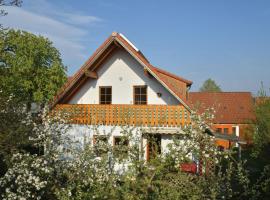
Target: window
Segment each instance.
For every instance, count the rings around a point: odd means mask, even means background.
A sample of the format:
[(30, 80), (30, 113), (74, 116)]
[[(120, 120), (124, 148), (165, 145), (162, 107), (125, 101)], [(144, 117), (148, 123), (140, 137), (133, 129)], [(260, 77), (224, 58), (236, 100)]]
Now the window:
[(128, 146), (128, 141), (126, 137), (124, 136), (115, 136), (114, 139), (114, 146)]
[(217, 133), (221, 133), (222, 131), (222, 129), (221, 128), (217, 128), (216, 131)]
[(111, 86), (107, 86), (105, 87), (100, 87), (100, 98), (99, 100), (100, 104), (111, 104), (112, 102), (112, 88)]
[(138, 105), (147, 104), (147, 86), (134, 86), (134, 104)]
[(223, 128), (224, 134), (228, 134), (229, 130), (228, 132), (228, 128), (224, 128), (224, 130)]
[(232, 127), (232, 134), (235, 135), (236, 135), (236, 127)]
[(107, 153), (108, 151), (108, 137), (104, 135), (94, 135), (93, 138), (94, 149), (97, 156), (101, 156)]
[(115, 156), (119, 158), (119, 159), (123, 159), (128, 157), (128, 153), (129, 143), (128, 138), (124, 136), (115, 136), (113, 140), (114, 152)]

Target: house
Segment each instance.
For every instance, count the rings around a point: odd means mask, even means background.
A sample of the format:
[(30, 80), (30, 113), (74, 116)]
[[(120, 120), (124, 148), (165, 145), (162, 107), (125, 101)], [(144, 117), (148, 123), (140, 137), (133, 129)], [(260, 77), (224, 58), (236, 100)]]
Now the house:
[[(121, 126), (125, 126), (136, 127), (132, 129), (134, 134), (141, 135), (141, 148), (144, 153), (144, 159), (148, 160), (156, 155), (166, 151), (166, 147), (172, 140), (172, 135), (177, 134), (185, 126), (190, 123), (190, 108), (187, 102), (187, 94), (193, 82), (175, 75), (152, 65), (138, 48), (126, 38), (123, 34), (119, 33), (113, 32), (76, 73), (68, 81), (55, 98), (53, 105), (57, 110), (65, 110), (72, 114), (72, 121), (73, 125), (70, 133), (80, 140), (83, 145), (85, 141), (95, 143), (102, 140), (108, 142), (114, 145), (118, 145), (123, 138)], [(98, 124), (98, 136), (93, 128)], [(124, 144), (129, 145), (128, 140)]]
[(239, 138), (242, 142), (247, 144), (251, 142), (251, 138), (249, 129), (252, 122), (255, 118), (254, 111), (254, 101), (252, 96), (250, 92), (190, 92), (189, 94), (188, 101), (193, 109), (198, 111), (200, 113), (204, 112), (208, 108), (212, 108), (215, 110), (212, 130), (213, 129), (215, 133), (217, 145), (223, 148), (227, 149), (237, 145), (235, 139)]

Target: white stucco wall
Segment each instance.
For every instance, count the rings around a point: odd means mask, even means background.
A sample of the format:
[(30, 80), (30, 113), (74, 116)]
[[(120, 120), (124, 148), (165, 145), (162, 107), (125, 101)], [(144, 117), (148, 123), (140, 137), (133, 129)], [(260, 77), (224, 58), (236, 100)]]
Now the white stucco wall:
[[(74, 140), (79, 142), (82, 148), (86, 145), (93, 145), (93, 136), (96, 135), (105, 135), (109, 136), (109, 141), (108, 139), (109, 144), (113, 145), (113, 137), (116, 136), (122, 136), (124, 130), (129, 132), (132, 133), (133, 137), (136, 138), (141, 141), (140, 142), (140, 149), (143, 150), (143, 159), (146, 160), (146, 152), (147, 140), (145, 137), (141, 137), (141, 130), (138, 126), (138, 128), (130, 127), (110, 126), (106, 126), (100, 125), (97, 127), (90, 125), (72, 125), (70, 129), (69, 130), (68, 134), (72, 136)], [(167, 153), (168, 153), (168, 144), (172, 143), (173, 141), (172, 135), (165, 134), (161, 134), (161, 150), (162, 154)], [(130, 145), (132, 145), (133, 141), (129, 141)]]
[[(98, 76), (97, 80), (93, 79), (89, 79), (81, 88), (72, 98), (69, 102), (71, 104), (99, 104), (99, 86), (112, 86), (112, 104), (133, 104), (133, 85), (147, 85), (148, 100), (148, 104), (161, 104), (174, 105), (179, 104), (178, 100), (165, 89), (155, 78), (151, 78), (147, 77), (144, 73), (143, 67), (127, 52), (123, 50), (118, 50), (112, 53), (114, 54), (101, 66), (97, 72)], [(157, 92), (162, 93), (162, 97), (157, 97)]]
[(166, 153), (170, 152), (168, 150), (168, 145), (172, 143), (173, 143), (173, 136), (171, 135), (162, 135), (161, 138), (161, 147), (162, 153)]

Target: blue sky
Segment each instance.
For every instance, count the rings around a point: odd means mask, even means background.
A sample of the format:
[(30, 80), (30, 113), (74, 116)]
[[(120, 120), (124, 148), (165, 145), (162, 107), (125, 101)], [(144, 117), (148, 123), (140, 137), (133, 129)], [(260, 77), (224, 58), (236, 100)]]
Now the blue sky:
[(22, 8), (8, 8), (9, 15), (0, 19), (5, 26), (22, 29), (48, 37), (61, 52), (64, 64), (68, 67), (69, 76), (73, 74), (105, 39), (114, 31), (121, 32), (142, 51), (152, 64), (184, 77), (193, 81), (192, 91), (196, 91), (207, 78), (213, 78), (221, 87), (225, 91), (250, 91), (256, 94), (262, 80), (266, 88), (270, 88), (270, 0), (188, 0), (184, 1), (178, 0), (129, 0), (91, 0), (87, 1), (79, 0), (24, 0)]

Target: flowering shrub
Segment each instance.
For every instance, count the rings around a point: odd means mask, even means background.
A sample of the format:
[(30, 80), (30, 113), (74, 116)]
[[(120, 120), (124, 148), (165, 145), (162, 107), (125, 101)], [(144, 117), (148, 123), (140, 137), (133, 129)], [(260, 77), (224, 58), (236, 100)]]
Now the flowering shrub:
[(26, 125), (31, 124), (32, 128), (32, 132), (29, 140), (33, 146), (40, 149), (40, 155), (27, 153), (28, 152), (21, 152), (13, 154), (11, 161), (12, 165), (7, 171), (4, 176), (0, 178), (0, 190), (2, 194), (1, 197), (4, 199), (45, 199), (50, 196), (54, 196), (53, 188), (58, 184), (57, 178), (62, 176), (60, 169), (67, 165), (67, 161), (63, 159), (63, 152), (60, 147), (65, 143), (72, 142), (66, 134), (66, 132), (69, 126), (62, 121), (60, 116), (50, 116), (45, 109), (36, 119), (29, 117), (24, 119), (23, 123)]
[(8, 169), (7, 173), (5, 175), (1, 180), (0, 184), (2, 188), (6, 188), (2, 196), (3, 199), (41, 199), (42, 196), (45, 195), (48, 190), (47, 187), (50, 182), (52, 177), (51, 174), (53, 170), (46, 158), (47, 157), (34, 155), (17, 153), (13, 155), (12, 159), (13, 167)]
[[(258, 184), (251, 186), (248, 173), (244, 168), (244, 163), (235, 161), (232, 152), (219, 152), (214, 143), (214, 138), (205, 132), (211, 124), (212, 114), (192, 115), (192, 124), (180, 129), (169, 146), (169, 151), (162, 155), (157, 156), (146, 163), (143, 158), (142, 133), (139, 128), (125, 126), (121, 127), (121, 133), (129, 140), (129, 145), (120, 142), (118, 148), (124, 150), (126, 156), (122, 157), (110, 143), (97, 143), (91, 146), (91, 141), (86, 141), (83, 148), (78, 148), (78, 142), (68, 134), (69, 125), (65, 123), (63, 116), (49, 114), (45, 111), (39, 115), (39, 120), (32, 121), (28, 119), (25, 123), (31, 123), (33, 128), (30, 140), (37, 147), (44, 149), (44, 153), (39, 155), (26, 153), (15, 153), (11, 159), (12, 165), (4, 176), (0, 178), (0, 186), (1, 198), (6, 199), (63, 199), (67, 200), (86, 199), (175, 199), (247, 199), (251, 195), (259, 200), (262, 191), (267, 190), (269, 182), (269, 169), (265, 170)], [(187, 162), (194, 162), (199, 166), (197, 174), (186, 173), (179, 170), (180, 165)], [(99, 136), (98, 127), (93, 127)], [(98, 150), (105, 153), (97, 154), (97, 144)], [(109, 138), (112, 133), (108, 133)]]

